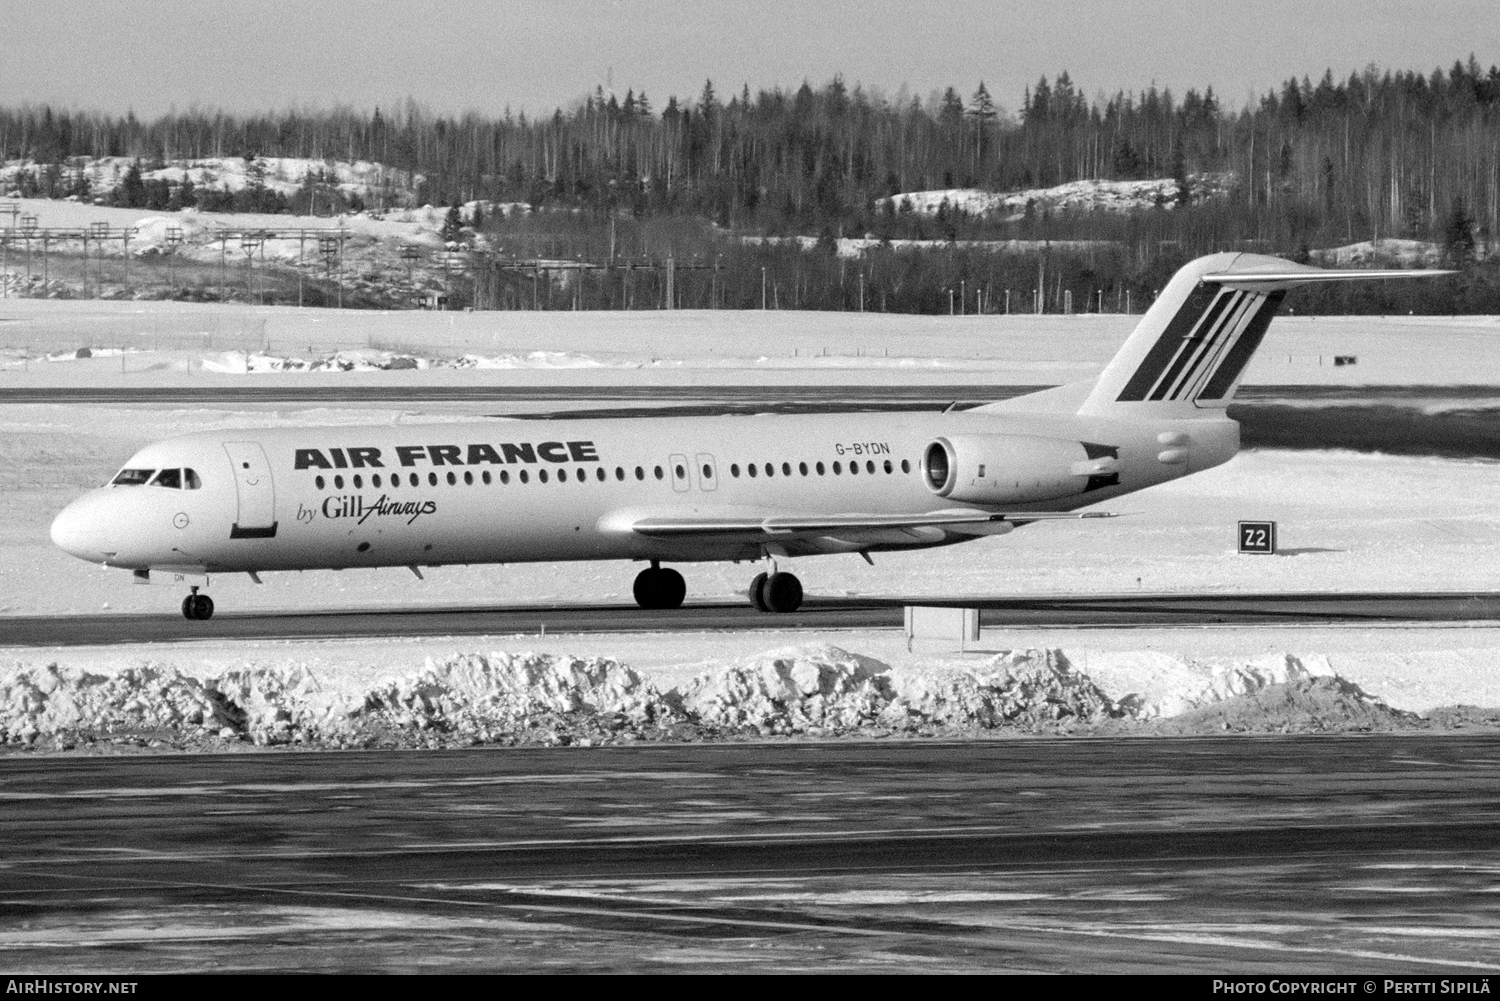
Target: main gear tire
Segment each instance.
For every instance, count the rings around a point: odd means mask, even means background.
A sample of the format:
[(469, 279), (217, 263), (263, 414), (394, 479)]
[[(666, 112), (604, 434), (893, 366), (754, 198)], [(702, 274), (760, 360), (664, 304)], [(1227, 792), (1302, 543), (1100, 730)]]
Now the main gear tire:
[(768, 577), (762, 590), (763, 599), (770, 611), (777, 613), (791, 613), (797, 611), (802, 604), (804, 595), (800, 580), (792, 573), (778, 572)]
[(764, 591), (765, 585), (769, 575), (763, 572), (756, 575), (752, 580), (747, 590), (747, 595), (752, 606), (761, 612), (768, 613), (772, 610), (765, 600)]
[(678, 608), (682, 605), (686, 592), (685, 580), (680, 573), (674, 570), (653, 567), (642, 570), (635, 579), (633, 586), (633, 595), (640, 608), (651, 610), (669, 610)]

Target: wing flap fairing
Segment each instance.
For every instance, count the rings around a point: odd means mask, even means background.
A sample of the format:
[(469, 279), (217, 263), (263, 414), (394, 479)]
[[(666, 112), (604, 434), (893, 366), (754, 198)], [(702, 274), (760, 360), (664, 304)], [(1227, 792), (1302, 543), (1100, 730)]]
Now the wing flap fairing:
[(754, 535), (777, 536), (838, 534), (862, 531), (949, 528), (961, 531), (967, 526), (980, 530), (973, 534), (987, 534), (986, 526), (1014, 525), (1043, 520), (1073, 520), (1114, 517), (1109, 512), (1022, 512), (990, 513), (965, 510), (950, 510), (917, 515), (888, 515), (854, 514), (818, 516), (770, 516), (762, 518), (669, 517), (644, 517), (629, 523), (629, 531), (650, 537), (679, 537), (713, 535)]

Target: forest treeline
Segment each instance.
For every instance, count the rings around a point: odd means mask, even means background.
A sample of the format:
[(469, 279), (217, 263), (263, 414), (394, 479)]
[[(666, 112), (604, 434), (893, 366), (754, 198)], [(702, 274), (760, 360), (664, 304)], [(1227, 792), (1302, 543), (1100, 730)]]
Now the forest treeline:
[[(280, 156), (375, 161), (421, 176), (417, 200), (442, 205), (480, 199), (578, 211), (600, 220), (693, 217), (722, 232), (967, 239), (1100, 240), (1122, 248), (1120, 268), (1135, 280), (1177, 260), (1220, 249), (1256, 249), (1292, 255), (1363, 240), (1400, 237), (1443, 242), (1471, 267), (1500, 235), (1500, 67), (1483, 70), (1473, 56), (1432, 72), (1376, 70), (1289, 80), (1243, 107), (1229, 107), (1210, 88), (1087, 96), (1066, 72), (1027, 87), (1013, 113), (1002, 110), (983, 83), (922, 98), (846, 85), (839, 77), (818, 87), (720, 93), (710, 81), (694, 99), (669, 98), (659, 107), (643, 93), (595, 94), (549, 116), (440, 115), (409, 102), (399, 108), (234, 115), (194, 110), (149, 119), (33, 106), (0, 108), (0, 156), (51, 165), (34, 183), (66, 187), (70, 157), (125, 156), (147, 163), (179, 158)], [(1084, 179), (1181, 178), (1204, 172), (1233, 175), (1228, 196), (1211, 202), (1158, 206), (1126, 221), (1109, 213), (1035, 214), (1008, 220), (947, 213), (939, 220), (901, 211), (893, 193), (954, 187), (1014, 190)]]

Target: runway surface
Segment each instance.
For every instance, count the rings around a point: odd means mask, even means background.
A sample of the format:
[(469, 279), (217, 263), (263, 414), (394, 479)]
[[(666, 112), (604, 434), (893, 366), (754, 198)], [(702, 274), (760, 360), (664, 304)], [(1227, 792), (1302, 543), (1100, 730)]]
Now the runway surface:
[[(0, 403), (179, 404), (230, 405), (256, 403), (390, 403), (467, 402), (488, 403), (595, 400), (640, 401), (706, 401), (726, 404), (769, 403), (786, 400), (833, 403), (894, 401), (942, 406), (954, 401), (983, 401), (1007, 399), (1047, 389), (1053, 385), (913, 384), (727, 385), (517, 385), (504, 383), (498, 375), (494, 383), (483, 385), (285, 385), (73, 387), (0, 387)], [(1344, 386), (1340, 385), (1240, 386), (1235, 398), (1246, 401), (1292, 399), (1311, 401), (1338, 401), (1355, 397), (1370, 402), (1392, 402), (1419, 398), (1445, 400), (1500, 400), (1500, 386), (1479, 384), (1427, 386)]]
[(7, 757), (0, 782), (0, 955), (10, 971), (566, 971), (729, 970), (1243, 972), (1485, 973), (1499, 969), (1500, 741), (1493, 737), (1370, 736), (1341, 738), (1021, 739), (959, 744), (879, 741), (424, 752), (265, 753), (211, 756)]
[(109, 614), (0, 617), (0, 646), (63, 646), (212, 639), (283, 639), (568, 633), (677, 632), (724, 630), (808, 630), (903, 627), (905, 604), (980, 608), (982, 627), (1103, 627), (1468, 622), (1500, 621), (1500, 592), (1396, 593), (1212, 595), (1128, 595), (1031, 598), (959, 596), (915, 599), (810, 597), (802, 610), (789, 616), (760, 613), (747, 604), (690, 604), (673, 611), (647, 611), (631, 605), (535, 605), (352, 609), (311, 612), (237, 612), (224, 607), (209, 622), (188, 622), (176, 611), (153, 614)]
[(710, 401), (726, 405), (771, 403), (787, 400), (843, 405), (894, 401), (932, 406), (959, 400), (977, 401), (1005, 399), (1050, 387), (1045, 386), (923, 385), (822, 385), (800, 386), (746, 385), (664, 386), (651, 385), (571, 386), (510, 385), (499, 382), (487, 385), (415, 385), (263, 386), (20, 387), (0, 389), (0, 403), (175, 404), (233, 405), (237, 404), (307, 402), (338, 403), (408, 403), (465, 402), (493, 404), (595, 400), (618, 401)]

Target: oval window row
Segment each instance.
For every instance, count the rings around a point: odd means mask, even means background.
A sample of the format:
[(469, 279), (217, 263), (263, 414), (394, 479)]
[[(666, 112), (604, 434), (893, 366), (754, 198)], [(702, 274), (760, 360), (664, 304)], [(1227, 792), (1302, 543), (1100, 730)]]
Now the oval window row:
[[(475, 485), (476, 477), (472, 470), (466, 470), (461, 475), (449, 470), (441, 479), (437, 472), (429, 472), (426, 477), (427, 486), (438, 486), (442, 482), (455, 487), (460, 481), (465, 485)], [(384, 477), (378, 473), (369, 475), (370, 487), (396, 489), (403, 486), (403, 474), (391, 473)], [(503, 485), (509, 484), (513, 478), (508, 470), (500, 470), (496, 476), (488, 470), (482, 470), (476, 481), (487, 486), (497, 481)], [(552, 471), (544, 468), (536, 471), (535, 478), (539, 483), (549, 483), (554, 472), (557, 482), (568, 482), (570, 478), (567, 468), (558, 468)], [(580, 466), (571, 478), (577, 482), (588, 482), (589, 470)], [(420, 487), (423, 481), (419, 473), (406, 474), (405, 482), (412, 487)], [(365, 481), (361, 474), (354, 474), (347, 483), (355, 489), (363, 489)], [(332, 489), (343, 490), (347, 484), (344, 475), (334, 475), (332, 479)], [(519, 483), (526, 484), (532, 480), (531, 472), (523, 468), (514, 477)], [(608, 474), (604, 467), (595, 467), (594, 479), (599, 482), (607, 482)], [(644, 481), (649, 477), (645, 467), (638, 466), (633, 469), (636, 481)], [(330, 481), (322, 475), (315, 477), (315, 487), (320, 490), (328, 489)], [(619, 482), (628, 479), (625, 468), (616, 466), (613, 477)], [(656, 465), (649, 475), (659, 481), (665, 478), (664, 468)]]
[[(746, 465), (744, 473), (752, 478), (758, 477), (763, 472), (766, 477), (774, 477), (777, 472), (776, 464), (767, 462), (760, 466), (752, 463)], [(807, 462), (799, 462), (795, 468), (800, 475), (807, 476), (814, 472), (819, 476), (827, 475), (828, 469), (822, 461), (814, 462), (811, 471)], [(866, 474), (874, 474), (882, 469), (887, 474), (893, 474), (896, 466), (888, 459), (878, 466), (874, 460), (866, 460), (864, 467)], [(790, 462), (782, 462), (779, 467), (781, 475), (789, 477), (793, 474), (794, 468)], [(859, 475), (861, 471), (859, 461), (849, 461), (847, 470), (850, 475)], [(834, 460), (831, 464), (832, 475), (842, 475), (844, 471), (843, 463)], [(909, 461), (904, 459), (899, 463), (902, 474), (911, 474), (911, 465)], [(737, 464), (731, 464), (730, 469), (731, 476), (737, 478), (741, 476), (741, 467)]]

